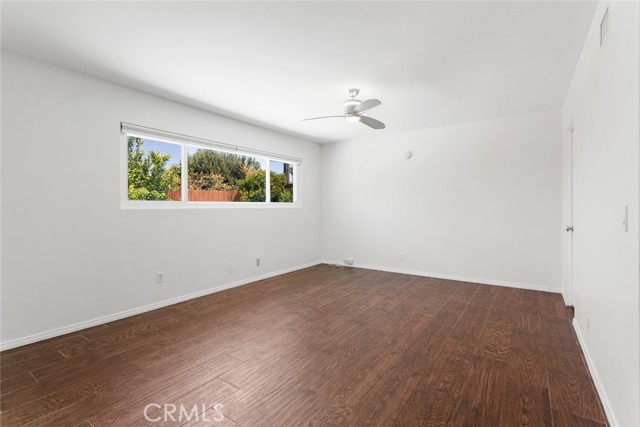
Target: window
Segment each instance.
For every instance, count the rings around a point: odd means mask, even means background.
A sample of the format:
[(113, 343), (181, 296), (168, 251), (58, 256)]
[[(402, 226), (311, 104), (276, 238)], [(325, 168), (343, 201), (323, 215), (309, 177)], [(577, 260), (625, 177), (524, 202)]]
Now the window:
[(265, 167), (266, 159), (228, 153), (206, 148), (191, 146), (187, 146), (188, 160), (188, 200), (194, 202), (266, 202)]
[(126, 123), (121, 123), (121, 129), (126, 138), (126, 206), (148, 206), (153, 205), (172, 206), (286, 205), (293, 205), (296, 201), (295, 181), (301, 160), (271, 153), (237, 147), (215, 142)]
[(294, 167), (292, 164), (278, 161), (270, 161), (270, 198), (271, 202), (292, 203), (293, 201), (293, 177)]
[(166, 201), (181, 201), (181, 171), (182, 157), (180, 145), (141, 137), (128, 135), (127, 140), (128, 200)]

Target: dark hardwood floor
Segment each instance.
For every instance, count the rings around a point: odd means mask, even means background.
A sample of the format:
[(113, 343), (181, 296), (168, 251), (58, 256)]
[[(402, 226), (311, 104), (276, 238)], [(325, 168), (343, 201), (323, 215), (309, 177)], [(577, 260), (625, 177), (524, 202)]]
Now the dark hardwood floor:
[[(148, 422), (144, 417), (145, 406), (152, 403), (182, 405), (190, 410), (196, 405), (206, 404), (208, 419), (188, 422), (188, 427), (219, 426), (496, 426), (603, 427), (606, 421), (560, 295), (358, 269), (338, 268), (321, 265), (215, 294), (1, 353), (0, 421), (3, 426), (181, 426), (188, 421)], [(154, 406), (146, 414), (153, 419), (165, 413)], [(212, 406), (222, 404), (223, 422)]]

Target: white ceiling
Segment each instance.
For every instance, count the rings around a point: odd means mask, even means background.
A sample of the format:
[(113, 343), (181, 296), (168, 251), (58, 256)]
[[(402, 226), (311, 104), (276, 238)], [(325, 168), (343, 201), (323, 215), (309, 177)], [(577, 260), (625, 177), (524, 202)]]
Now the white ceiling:
[[(362, 137), (376, 133), (393, 133), (560, 108), (565, 96), (595, 9), (595, 2), (574, 1), (490, 2), (356, 2), (2, 2), (2, 44), (3, 48), (238, 119), (322, 142)], [(384, 103), (369, 115), (385, 122), (388, 129), (378, 131), (341, 119), (300, 122), (307, 117), (340, 114), (349, 87), (361, 88), (359, 99), (380, 98)]]

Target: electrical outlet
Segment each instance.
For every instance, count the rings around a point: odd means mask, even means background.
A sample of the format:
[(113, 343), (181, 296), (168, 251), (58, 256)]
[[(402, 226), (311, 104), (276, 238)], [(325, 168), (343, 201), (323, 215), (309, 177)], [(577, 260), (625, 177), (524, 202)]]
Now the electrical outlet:
[(235, 269), (234, 267), (234, 263), (229, 263), (229, 273), (234, 273)]
[(261, 263), (261, 259), (260, 258), (256, 258), (256, 266), (259, 267), (260, 267)]
[(156, 275), (156, 283), (159, 284), (163, 283), (164, 281), (164, 273), (162, 272), (157, 272)]
[(403, 251), (403, 253), (400, 253), (400, 260), (401, 262), (405, 262), (406, 260), (406, 255)]
[(347, 258), (345, 259), (344, 260), (345, 264), (350, 266), (354, 265), (354, 259), (352, 258)]

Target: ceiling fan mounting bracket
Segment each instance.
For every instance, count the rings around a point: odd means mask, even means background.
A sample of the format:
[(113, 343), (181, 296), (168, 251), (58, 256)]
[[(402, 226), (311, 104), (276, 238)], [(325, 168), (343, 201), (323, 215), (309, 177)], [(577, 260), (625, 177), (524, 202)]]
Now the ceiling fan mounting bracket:
[(349, 95), (351, 98), (355, 98), (359, 93), (359, 89), (355, 88), (353, 88), (348, 90)]

